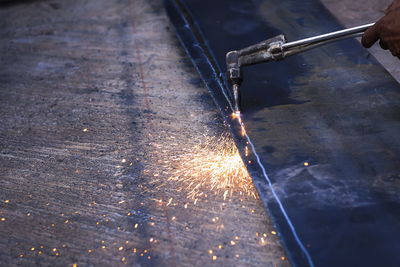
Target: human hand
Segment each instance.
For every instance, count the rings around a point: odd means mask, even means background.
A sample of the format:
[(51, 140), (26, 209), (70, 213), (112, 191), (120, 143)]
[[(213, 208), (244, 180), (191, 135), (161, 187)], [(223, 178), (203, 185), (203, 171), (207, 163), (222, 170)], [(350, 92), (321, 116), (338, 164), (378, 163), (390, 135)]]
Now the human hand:
[(393, 55), (400, 58), (400, 0), (395, 0), (386, 10), (386, 15), (383, 17), (371, 27), (366, 30), (362, 38), (362, 43), (364, 47), (368, 48), (372, 46), (377, 40), (380, 40), (380, 46), (386, 50), (390, 50)]

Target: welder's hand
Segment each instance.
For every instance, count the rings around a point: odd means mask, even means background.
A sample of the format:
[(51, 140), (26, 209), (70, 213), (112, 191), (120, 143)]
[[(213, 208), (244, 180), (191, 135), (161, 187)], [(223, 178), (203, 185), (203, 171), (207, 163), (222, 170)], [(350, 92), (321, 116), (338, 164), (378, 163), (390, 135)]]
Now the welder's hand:
[(394, 56), (400, 57), (400, 0), (396, 0), (386, 9), (386, 15), (373, 25), (373, 26), (366, 30), (362, 38), (362, 43), (364, 47), (368, 48), (372, 46), (377, 40), (380, 40), (380, 46), (385, 50), (389, 49)]

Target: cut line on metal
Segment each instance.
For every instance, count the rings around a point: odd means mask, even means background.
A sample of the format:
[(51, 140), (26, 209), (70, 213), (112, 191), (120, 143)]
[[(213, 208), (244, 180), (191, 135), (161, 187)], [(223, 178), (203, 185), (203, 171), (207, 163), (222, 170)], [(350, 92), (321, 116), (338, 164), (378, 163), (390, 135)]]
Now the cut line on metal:
[[(219, 67), (218, 63), (210, 52), (209, 48), (207, 44), (204, 40), (198, 40), (203, 38), (190, 12), (187, 8), (184, 3), (179, 0), (172, 0), (178, 6), (180, 10), (184, 9), (184, 14), (181, 14), (183, 19), (185, 23), (185, 28), (190, 29), (191, 33), (195, 35), (193, 39), (197, 42), (196, 47), (200, 48), (206, 56), (205, 58), (214, 75), (213, 75), (217, 82), (228, 104), (233, 112), (233, 107), (231, 102), (225, 91), (224, 84), (221, 80), (223, 74)], [(269, 178), (267, 174), (264, 166), (261, 162), (260, 158), (255, 149), (254, 145), (249, 136), (245, 132), (245, 136), (251, 147), (253, 152), (257, 160), (257, 162), (262, 171), (264, 177), (267, 182), (270, 189), (288, 225), (296, 242), (306, 257), (308, 263), (311, 267), (315, 266), (312, 259), (310, 254), (297, 234), (296, 230), (294, 225), (290, 219), (282, 203), (275, 191)], [(199, 73), (199, 70), (195, 62), (191, 56), (190, 58), (193, 64)], [(178, 34), (179, 39), (185, 48), (183, 40), (182, 40)], [(193, 32), (194, 28), (197, 34), (194, 33)], [(208, 87), (207, 81), (206, 83), (207, 87)], [(191, 23), (188, 22), (189, 19)], [(189, 53), (188, 51), (185, 52)]]

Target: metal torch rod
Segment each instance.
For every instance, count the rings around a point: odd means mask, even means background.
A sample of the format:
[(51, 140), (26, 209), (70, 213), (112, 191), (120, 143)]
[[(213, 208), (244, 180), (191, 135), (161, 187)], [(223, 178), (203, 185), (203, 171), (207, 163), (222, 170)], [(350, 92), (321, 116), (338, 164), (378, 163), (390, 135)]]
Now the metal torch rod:
[(294, 54), (300, 52), (325, 44), (343, 39), (351, 38), (356, 37), (362, 36), (365, 30), (374, 25), (374, 23), (369, 23), (371, 24), (367, 24), (355, 27), (337, 31), (324, 34), (303, 39), (295, 41), (282, 44), (282, 49), (286, 56)]

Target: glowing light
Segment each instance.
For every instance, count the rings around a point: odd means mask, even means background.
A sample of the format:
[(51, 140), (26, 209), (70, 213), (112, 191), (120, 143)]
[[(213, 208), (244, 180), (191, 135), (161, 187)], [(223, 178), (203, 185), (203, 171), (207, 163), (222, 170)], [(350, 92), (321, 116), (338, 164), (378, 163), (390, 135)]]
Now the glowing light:
[(241, 115), (240, 111), (235, 111), (237, 112), (233, 112), (231, 115), (232, 119), (238, 119), (240, 123), (241, 121)]
[(121, 162), (124, 163), (126, 162), (126, 159), (122, 159)]
[(4, 203), (9, 203), (11, 201), (7, 200), (4, 200)]
[(283, 255), (281, 258), (282, 261), (286, 260), (286, 259)]
[(139, 225), (136, 223), (134, 226), (135, 229), (137, 229)]
[(0, 220), (2, 221), (6, 221), (6, 218), (1, 218)]
[(213, 251), (212, 250), (208, 250), (209, 255), (210, 254), (213, 254)]
[(123, 249), (122, 245), (121, 247), (118, 248), (119, 251), (122, 251)]
[(88, 130), (88, 128), (84, 128), (83, 131), (83, 132), (87, 132)]
[(217, 256), (213, 255), (212, 258), (213, 261), (217, 260)]
[(200, 197), (205, 197), (206, 192), (210, 191), (217, 195), (221, 195), (224, 200), (234, 195), (243, 192), (255, 198), (257, 198), (251, 179), (244, 165), (240, 155), (232, 139), (227, 133), (219, 137), (206, 137), (206, 141), (194, 147), (188, 152), (178, 156), (172, 162), (173, 166), (169, 166), (172, 171), (169, 181), (174, 181), (179, 183), (182, 190), (187, 191), (187, 197), (194, 200), (194, 205)]
[(304, 162), (303, 165), (305, 166), (309, 166), (309, 163), (308, 162)]
[(271, 231), (271, 234), (276, 235), (277, 234), (276, 231)]

